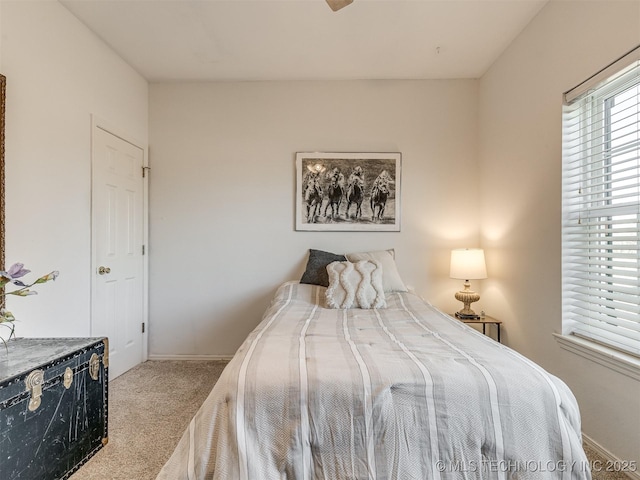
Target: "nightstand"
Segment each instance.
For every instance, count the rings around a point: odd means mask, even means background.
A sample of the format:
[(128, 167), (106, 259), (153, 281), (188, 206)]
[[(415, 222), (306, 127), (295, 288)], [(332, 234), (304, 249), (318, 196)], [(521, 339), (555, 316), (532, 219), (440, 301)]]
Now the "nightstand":
[(486, 325), (495, 325), (497, 342), (501, 343), (501, 334), (500, 330), (502, 321), (496, 319), (490, 316), (485, 316), (478, 319), (461, 319), (454, 316), (456, 315), (451, 315), (455, 318), (467, 324), (482, 324), (482, 333), (486, 335)]

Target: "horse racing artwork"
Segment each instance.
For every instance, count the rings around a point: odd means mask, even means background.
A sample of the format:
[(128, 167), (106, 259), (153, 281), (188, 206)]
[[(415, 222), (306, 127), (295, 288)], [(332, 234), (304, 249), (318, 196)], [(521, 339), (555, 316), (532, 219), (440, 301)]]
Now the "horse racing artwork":
[(400, 231), (400, 189), (401, 153), (304, 153), (296, 153), (296, 230), (312, 231)]

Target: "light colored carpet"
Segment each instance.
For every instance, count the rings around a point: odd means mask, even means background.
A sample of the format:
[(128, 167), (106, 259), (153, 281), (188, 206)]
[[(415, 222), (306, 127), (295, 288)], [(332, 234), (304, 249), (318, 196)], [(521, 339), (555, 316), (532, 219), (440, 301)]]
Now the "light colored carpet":
[(192, 417), (208, 395), (227, 362), (221, 361), (148, 361), (134, 368), (109, 383), (109, 443), (74, 474), (69, 480), (153, 480), (170, 456)]
[[(171, 454), (192, 417), (207, 396), (227, 363), (223, 361), (151, 361), (143, 363), (109, 383), (109, 443), (73, 475), (69, 480), (153, 480)], [(628, 480), (627, 476), (619, 472), (593, 471), (593, 480)], [(606, 461), (590, 448), (585, 448), (591, 464), (606, 465)]]
[(592, 480), (629, 480), (630, 477), (625, 473), (621, 471), (615, 471), (616, 466), (615, 462), (607, 462), (604, 457), (600, 456), (596, 451), (585, 445), (584, 449), (587, 456), (592, 467)]

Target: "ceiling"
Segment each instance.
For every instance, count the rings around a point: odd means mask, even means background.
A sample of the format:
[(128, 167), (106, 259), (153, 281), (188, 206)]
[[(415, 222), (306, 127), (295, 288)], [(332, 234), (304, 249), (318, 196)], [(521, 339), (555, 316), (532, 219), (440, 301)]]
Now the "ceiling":
[(60, 0), (68, 9), (150, 82), (242, 80), (411, 79), (479, 78), (549, 0), (359, 0), (334, 13), (323, 0)]

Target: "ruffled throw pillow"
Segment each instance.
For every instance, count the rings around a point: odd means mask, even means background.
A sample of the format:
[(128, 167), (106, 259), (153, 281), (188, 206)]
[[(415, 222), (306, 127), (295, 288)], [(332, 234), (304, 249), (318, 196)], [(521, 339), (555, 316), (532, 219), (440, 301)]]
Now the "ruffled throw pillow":
[(326, 291), (326, 303), (329, 308), (340, 309), (358, 308), (369, 309), (386, 308), (386, 303), (382, 281), (383, 273), (381, 262), (373, 260), (362, 260), (354, 263), (347, 261), (333, 262), (326, 266), (329, 279), (329, 285)]

